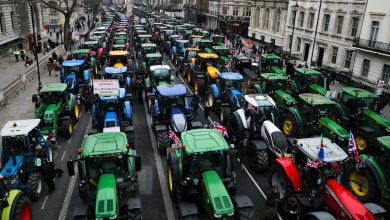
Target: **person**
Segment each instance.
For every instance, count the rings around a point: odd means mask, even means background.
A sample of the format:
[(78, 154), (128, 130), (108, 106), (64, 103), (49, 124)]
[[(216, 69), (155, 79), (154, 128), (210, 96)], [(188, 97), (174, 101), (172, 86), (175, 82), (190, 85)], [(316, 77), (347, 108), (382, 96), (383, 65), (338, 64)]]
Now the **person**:
[(58, 42), (59, 38), (59, 34), (60, 36), (59, 32), (56, 32), (56, 39)]
[(53, 59), (56, 60), (57, 60), (58, 57), (55, 51), (53, 51), (52, 56)]
[(257, 49), (255, 44), (253, 44), (252, 48), (253, 54), (257, 55), (255, 54), (257, 54)]
[(331, 79), (332, 85), (334, 85), (336, 77), (336, 73), (333, 71), (331, 71)]
[(273, 185), (270, 191), (267, 196), (266, 207), (269, 208), (275, 208), (275, 209), (279, 206), (280, 198), (280, 194), (278, 186), (274, 185)]
[(200, 101), (200, 95), (199, 97), (198, 92), (195, 92), (193, 95), (191, 103), (193, 111), (193, 119), (195, 122), (198, 114), (198, 108)]
[(308, 68), (308, 64), (306, 63), (305, 62), (304, 68)]
[(24, 49), (20, 49), (20, 57), (21, 57), (23, 61), (25, 61), (26, 51)]
[(33, 60), (29, 57), (26, 55), (25, 61), (25, 65), (24, 65), (26, 68), (30, 66), (33, 62)]
[(55, 190), (55, 186), (54, 179), (56, 176), (61, 177), (63, 172), (63, 170), (61, 169), (56, 169), (54, 164), (52, 161), (48, 161), (47, 158), (43, 158), (42, 161), (42, 175), (45, 181), (48, 186), (49, 190), (48, 192), (50, 193)]
[(288, 219), (298, 219), (299, 216), (301, 212), (300, 206), (298, 202), (298, 199), (294, 196), (290, 196), (284, 204), (283, 208), (283, 212), (285, 215), (287, 220)]
[(63, 56), (61, 54), (58, 58), (58, 62), (60, 66), (61, 66), (64, 60)]
[(53, 69), (53, 66), (54, 60), (51, 56), (50, 54), (50, 56), (47, 63), (47, 67), (49, 74), (50, 77), (51, 75), (51, 73)]
[(20, 50), (16, 48), (16, 49), (13, 50), (13, 53), (16, 59), (16, 62), (20, 61), (19, 60)]
[(137, 83), (136, 83), (138, 98), (139, 103), (142, 103), (142, 95), (144, 87), (143, 82), (142, 84), (142, 79), (137, 79)]
[(210, 106), (208, 101), (205, 102), (204, 113), (204, 121), (205, 125), (207, 125), (209, 121), (208, 119), (211, 112), (211, 106)]
[(52, 148), (56, 148), (57, 145), (56, 136), (54, 132), (54, 130), (50, 130), (49, 132), (46, 140), (49, 142)]

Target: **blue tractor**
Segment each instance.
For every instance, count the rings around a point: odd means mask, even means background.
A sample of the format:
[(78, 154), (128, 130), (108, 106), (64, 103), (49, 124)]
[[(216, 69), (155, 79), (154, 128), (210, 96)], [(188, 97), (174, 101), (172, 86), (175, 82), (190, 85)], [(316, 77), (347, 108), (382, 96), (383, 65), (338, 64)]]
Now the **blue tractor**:
[(103, 131), (108, 128), (119, 128), (120, 131), (125, 133), (128, 137), (129, 146), (134, 147), (134, 130), (132, 122), (132, 107), (131, 102), (132, 98), (131, 94), (126, 94), (125, 88), (118, 88), (119, 94), (114, 96), (106, 96), (100, 95), (94, 91), (95, 96), (94, 97), (92, 105), (92, 122), (93, 128), (99, 132)]
[(105, 78), (108, 79), (117, 79), (119, 80), (119, 84), (121, 88), (125, 88), (126, 92), (127, 93), (131, 92), (132, 86), (132, 82), (133, 74), (134, 73), (126, 71), (128, 70), (126, 66), (122, 67), (105, 67)]
[(169, 130), (175, 132), (179, 136), (180, 133), (189, 129), (190, 126), (192, 128), (201, 126), (201, 122), (192, 122), (192, 111), (189, 98), (186, 94), (186, 87), (182, 84), (178, 84), (176, 85), (165, 85), (157, 86), (155, 95), (149, 98), (150, 117), (152, 128), (155, 131), (157, 140), (158, 150), (161, 154), (165, 154), (168, 147), (170, 147), (171, 142), (169, 138)]
[(43, 159), (50, 161), (53, 159), (51, 145), (47, 143), (44, 137), (38, 128), (41, 121), (40, 119), (29, 119), (23, 120), (8, 121), (4, 126), (1, 131), (2, 144), (1, 163), (2, 167), (0, 173), (2, 177), (0, 181), (0, 191), (2, 192), (17, 189), (23, 192), (32, 200), (36, 200), (41, 197), (44, 191), (44, 181), (39, 171)]
[(84, 60), (66, 60), (62, 63), (61, 68), (60, 76), (61, 80), (61, 83), (66, 83), (68, 92), (75, 94), (80, 94), (82, 93), (83, 85), (89, 83), (91, 79), (93, 72), (89, 69), (88, 69), (86, 64)]
[(244, 96), (242, 92), (242, 87), (241, 83), (244, 77), (239, 73), (233, 72), (223, 72), (218, 74), (215, 84), (211, 84), (208, 93), (208, 102), (211, 108), (215, 111), (222, 114), (220, 114), (223, 121), (223, 113), (229, 113), (225, 111), (234, 111), (238, 109), (243, 107), (245, 100)]
[(172, 45), (171, 52), (171, 58), (172, 62), (174, 62), (176, 66), (178, 66), (182, 64), (184, 59), (184, 56), (186, 49), (189, 45), (189, 40), (176, 39), (174, 45)]

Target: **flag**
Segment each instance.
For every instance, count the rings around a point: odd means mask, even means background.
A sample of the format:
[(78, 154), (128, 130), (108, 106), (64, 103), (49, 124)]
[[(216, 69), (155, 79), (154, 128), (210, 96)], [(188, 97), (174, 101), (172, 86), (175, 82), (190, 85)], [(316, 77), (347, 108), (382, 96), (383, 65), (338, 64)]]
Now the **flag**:
[(221, 134), (223, 137), (228, 137), (228, 135), (225, 127), (217, 122), (214, 122), (213, 125), (214, 125), (214, 129), (218, 130)]
[(354, 137), (351, 131), (350, 130), (350, 134), (348, 148), (348, 152), (352, 157), (355, 162), (359, 160), (359, 156), (357, 147), (356, 146), (356, 142)]
[(256, 109), (256, 106), (253, 105), (249, 103), (248, 106), (248, 110), (252, 110)]
[(307, 161), (306, 167), (313, 168), (317, 168), (319, 166), (319, 162), (317, 161), (312, 160), (308, 158)]
[(321, 140), (320, 149), (318, 154), (320, 162), (323, 162), (324, 160), (324, 148), (323, 137), (321, 133)]
[(228, 42), (227, 37), (225, 37), (224, 42), (225, 47), (227, 47)]
[(179, 138), (174, 131), (170, 130), (169, 131), (169, 138), (174, 141), (178, 148), (179, 145), (180, 147), (180, 143), (181, 143)]

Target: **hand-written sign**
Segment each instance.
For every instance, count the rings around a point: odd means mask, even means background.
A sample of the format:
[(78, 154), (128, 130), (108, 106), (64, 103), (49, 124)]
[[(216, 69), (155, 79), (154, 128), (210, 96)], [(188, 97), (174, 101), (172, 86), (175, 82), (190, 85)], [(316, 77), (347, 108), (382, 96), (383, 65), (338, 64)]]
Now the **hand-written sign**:
[(118, 96), (119, 94), (119, 81), (116, 79), (112, 79), (108, 80), (94, 80), (93, 82), (94, 94), (97, 94), (101, 96)]

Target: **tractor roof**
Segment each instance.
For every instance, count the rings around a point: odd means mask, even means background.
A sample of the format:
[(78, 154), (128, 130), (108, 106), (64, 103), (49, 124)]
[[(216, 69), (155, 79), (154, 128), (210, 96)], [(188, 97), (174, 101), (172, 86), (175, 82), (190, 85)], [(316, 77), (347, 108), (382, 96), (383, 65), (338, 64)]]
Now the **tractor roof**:
[(128, 142), (127, 139), (126, 134), (119, 132), (108, 132), (106, 133), (100, 133), (88, 136), (85, 141), (82, 148), (82, 156), (84, 157), (88, 156), (103, 155), (108, 155), (121, 153), (125, 153), (129, 152), (126, 146)]
[(188, 40), (176, 39), (176, 42), (181, 43), (187, 43), (190, 41)]
[(374, 94), (370, 92), (359, 88), (349, 87), (343, 87), (342, 90), (343, 92), (348, 94), (354, 97), (361, 98), (375, 98), (378, 97)]
[(142, 38), (150, 38), (153, 36), (149, 34), (144, 34), (146, 35), (140, 35), (137, 37)]
[(85, 61), (83, 60), (65, 60), (64, 62), (63, 60), (62, 66), (67, 67), (71, 67), (83, 65)]
[(193, 47), (187, 47), (186, 50), (193, 51), (199, 51), (199, 48)]
[(86, 53), (90, 53), (90, 49), (79, 49), (72, 51), (73, 54)]
[(377, 139), (379, 143), (380, 143), (382, 147), (386, 148), (386, 150), (390, 150), (390, 136), (381, 136), (383, 137), (378, 137)]
[(151, 66), (150, 67), (150, 71), (153, 71), (157, 69), (165, 69), (169, 70), (172, 68), (168, 65), (153, 65)]
[(229, 48), (224, 46), (212, 46), (212, 49), (217, 50), (229, 50)]
[(245, 97), (244, 97), (247, 102), (253, 106), (258, 107), (269, 107), (276, 106), (276, 105), (273, 99), (267, 95), (263, 94), (248, 94), (250, 95), (245, 95)]
[(157, 86), (157, 91), (161, 96), (165, 96), (169, 97), (170, 96), (176, 96), (185, 95), (187, 91), (186, 92), (186, 87), (182, 84), (179, 84), (175, 85), (165, 85)]
[(209, 39), (202, 39), (197, 43), (211, 43), (213, 42)]
[(115, 35), (127, 35), (127, 33), (125, 32), (116, 32)]
[(187, 154), (206, 152), (224, 150), (229, 150), (229, 145), (219, 131), (212, 129), (195, 129), (187, 131), (181, 133), (181, 141), (185, 146), (185, 150)]
[(301, 74), (312, 75), (319, 75), (322, 74), (318, 71), (312, 69), (304, 68), (296, 68), (296, 72)]
[(8, 121), (3, 127), (0, 134), (2, 137), (9, 136), (26, 135), (32, 130), (38, 126), (39, 126), (41, 120), (39, 119), (27, 119), (25, 120), (20, 120)]
[(126, 45), (124, 44), (115, 44), (114, 43), (113, 48), (119, 48), (126, 47)]
[[(297, 146), (306, 156), (312, 160), (317, 161), (319, 160), (319, 152), (321, 145), (321, 137), (315, 137), (313, 138), (307, 138), (297, 139)], [(337, 162), (345, 160), (348, 156), (336, 143), (332, 143), (330, 139), (323, 137), (324, 151), (324, 162)]]
[(280, 57), (274, 54), (261, 54), (261, 58), (268, 59), (280, 59)]
[(50, 83), (45, 85), (41, 88), (40, 93), (51, 92), (62, 92), (66, 91), (67, 87), (67, 84), (65, 83)]
[(191, 35), (191, 38), (203, 38), (203, 36), (199, 35)]
[(96, 39), (97, 40), (90, 40), (83, 43), (83, 45), (94, 45), (99, 43), (100, 42)]
[(115, 74), (127, 72), (127, 67), (105, 67), (105, 69), (104, 69), (106, 74)]
[(221, 72), (223, 73), (218, 73), (218, 77), (222, 78), (224, 80), (235, 81), (239, 81), (243, 80), (243, 76), (239, 73), (233, 72)]
[(263, 73), (262, 72), (261, 77), (269, 80), (287, 80), (287, 76), (276, 73)]
[(335, 105), (336, 103), (336, 102), (329, 99), (319, 94), (308, 93), (304, 93), (299, 95), (299, 98), (305, 102), (313, 106), (318, 105)]
[(224, 35), (214, 34), (216, 35), (212, 35), (212, 37), (226, 37)]
[(109, 55), (112, 56), (121, 56), (128, 55), (128, 51), (116, 50), (118, 51), (110, 51)]
[(91, 34), (105, 34), (107, 32), (103, 30), (104, 31), (95, 31)]
[(214, 59), (218, 58), (218, 55), (214, 53), (198, 53), (198, 56), (201, 58), (205, 59), (210, 58), (214, 58)]
[(146, 54), (146, 57), (149, 58), (159, 58), (163, 56), (159, 53), (149, 53), (151, 54)]
[(142, 46), (140, 47), (156, 47), (156, 44), (150, 43), (145, 43), (140, 45)]

